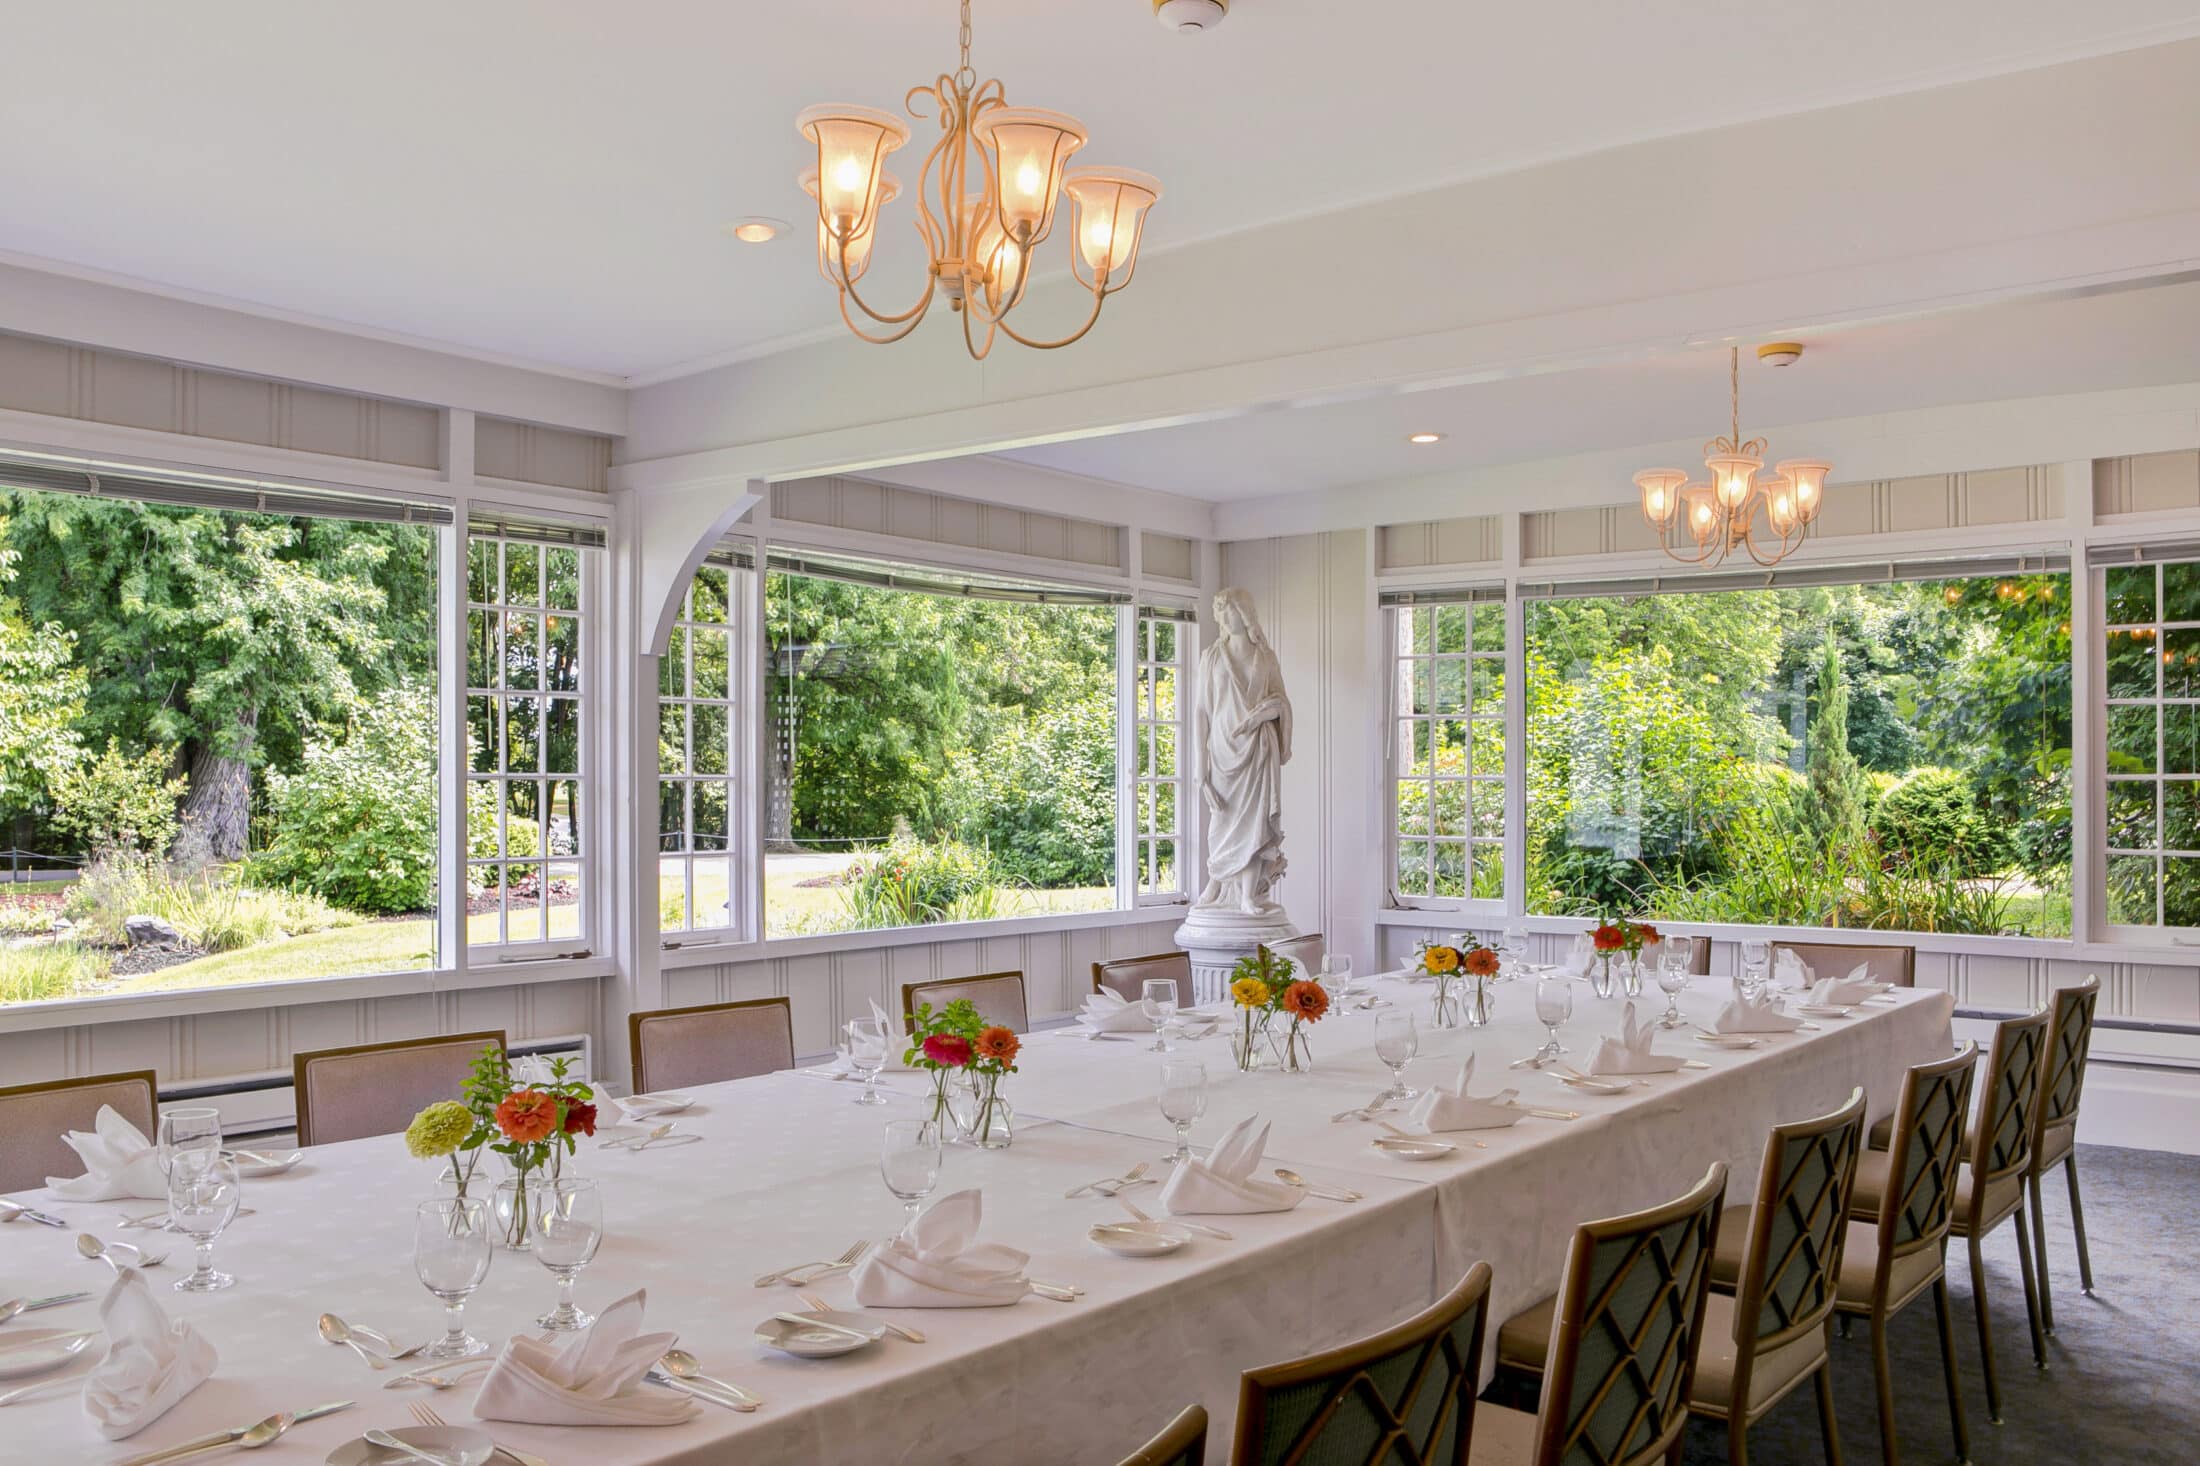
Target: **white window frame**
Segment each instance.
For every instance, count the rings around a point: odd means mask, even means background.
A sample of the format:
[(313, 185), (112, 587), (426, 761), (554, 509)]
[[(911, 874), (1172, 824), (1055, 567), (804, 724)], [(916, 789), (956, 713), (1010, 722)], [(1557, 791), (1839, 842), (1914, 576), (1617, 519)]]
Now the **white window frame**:
[[(742, 873), (749, 821), (747, 814), (752, 762), (747, 753), (751, 740), (744, 720), (753, 701), (750, 667), (761, 641), (747, 630), (753, 621), (753, 555), (746, 552), (713, 552), (689, 579), (665, 658), (660, 659), (654, 726), (660, 738), (667, 707), (681, 708), (682, 759), (680, 769), (668, 772), (654, 760), (657, 834), (647, 855), (652, 864), (650, 889), (658, 892), (667, 863), (677, 861), (681, 875), (683, 921), (679, 925), (658, 927), (667, 945), (717, 941), (738, 936), (746, 903)], [(726, 802), (726, 831), (722, 849), (705, 852), (695, 848), (695, 796), (704, 785), (722, 786)], [(697, 633), (726, 636), (725, 688), (721, 696), (696, 695), (694, 649)], [(696, 768), (696, 709), (718, 709), (725, 718), (724, 770), (700, 774)], [(713, 863), (723, 865), (728, 883), (724, 921), (698, 924), (695, 891), (697, 867)], [(707, 572), (723, 577), (726, 589), (722, 621), (699, 621), (694, 613), (696, 583)], [(666, 850), (662, 800), (669, 785), (679, 787), (682, 812), (679, 849)], [(666, 692), (666, 684), (676, 677), (679, 692)]]
[[(1379, 591), (1381, 665), (1386, 689), (1382, 701), (1380, 810), (1384, 830), (1382, 883), (1389, 909), (1454, 912), (1486, 917), (1503, 916), (1520, 856), (1511, 789), (1524, 770), (1513, 707), (1521, 701), (1516, 671), (1517, 607), (1501, 583), (1469, 583), (1452, 586)], [(1454, 720), (1467, 726), (1468, 772), (1458, 781), (1439, 779), (1432, 758), (1429, 772), (1415, 781), (1409, 774), (1401, 739), (1412, 726), (1428, 727), (1432, 750), (1436, 725)], [(1456, 844), (1460, 848), (1462, 896), (1399, 890), (1403, 847), (1409, 842), (1424, 846), (1423, 869), (1433, 889), (1438, 846)], [(1402, 639), (1407, 618), (1425, 612), (1433, 619), (1445, 607), (1463, 610), (1467, 618), (1465, 651), (1451, 653), (1411, 650)], [(1462, 701), (1455, 716), (1444, 716), (1431, 697), (1427, 711), (1414, 710), (1408, 701), (1408, 667), (1425, 669), (1432, 690), (1439, 664), (1461, 666)], [(1434, 831), (1435, 796), (1439, 784), (1462, 783), (1468, 824), (1465, 836), (1439, 838)], [(1429, 830), (1417, 838), (1399, 829), (1397, 806), (1400, 785), (1420, 781), (1428, 792)], [(1472, 764), (1473, 727), (1477, 721), (1498, 726), (1504, 750), (1502, 766), (1495, 774), (1479, 773)], [(1477, 662), (1497, 667), (1504, 694), (1495, 712), (1477, 714), (1473, 692)], [(1475, 873), (1482, 849), (1496, 852), (1500, 863), (1501, 895), (1473, 896)], [(1498, 836), (1476, 834), (1475, 786), (1479, 783), (1496, 789)], [(1501, 642), (1496, 648), (1477, 646), (1475, 622), (1491, 614), (1501, 618)]]
[[(2166, 566), (2200, 563), (2200, 545), (2165, 546), (2142, 557), (2097, 559), (2088, 570), (2097, 613), (2088, 640), (2100, 668), (2097, 703), (2100, 722), (2089, 774), (2100, 794), (2100, 863), (2093, 878), (2098, 888), (2102, 925), (2110, 941), (2137, 945), (2188, 944), (2200, 935), (2200, 925), (2165, 923), (2168, 861), (2178, 858), (2200, 860), (2200, 848), (2169, 845), (2169, 792), (2172, 785), (2184, 785), (2200, 797), (2200, 772), (2173, 773), (2166, 769), (2171, 709), (2184, 708), (2200, 720), (2200, 692), (2172, 695), (2164, 667), (2173, 633), (2185, 632), (2200, 640), (2200, 619), (2171, 619), (2166, 613)], [(2120, 709), (2151, 709), (2155, 714), (2153, 772), (2125, 776), (2108, 770), (2114, 714)], [(2110, 868), (2115, 862), (2137, 858), (2153, 862), (2154, 920), (2149, 923), (2114, 922), (2108, 895)], [(2147, 641), (2155, 690), (2146, 696), (2116, 695), (2108, 680), (2107, 642), (2120, 634)], [(2154, 837), (2151, 850), (2113, 843), (2110, 798), (2119, 787), (2147, 786), (2152, 794)], [(2106, 582), (2110, 570), (2147, 570), (2153, 577), (2154, 616), (2146, 621), (2113, 620)]]
[[(1192, 675), (1198, 652), (1196, 617), (1189, 611), (1148, 598), (1122, 609), (1118, 656), (1118, 882), (1126, 908), (1183, 905), (1189, 902), (1191, 820), (1187, 800), (1197, 788), (1191, 777)], [(1173, 848), (1173, 885), (1149, 889), (1146, 879), (1164, 842)], [(1175, 688), (1174, 718), (1157, 716), (1159, 676), (1166, 670)], [(1173, 775), (1158, 776), (1155, 751), (1164, 735), (1174, 743)], [(1159, 790), (1173, 787), (1171, 829), (1158, 828)], [(1172, 627), (1172, 657), (1163, 662), (1152, 655), (1161, 626)]]

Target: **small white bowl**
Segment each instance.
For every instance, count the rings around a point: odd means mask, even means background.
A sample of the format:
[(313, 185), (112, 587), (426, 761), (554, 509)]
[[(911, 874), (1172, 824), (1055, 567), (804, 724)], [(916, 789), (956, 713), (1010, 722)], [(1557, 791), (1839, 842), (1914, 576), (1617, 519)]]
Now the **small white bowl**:
[(1157, 1220), (1148, 1221), (1126, 1220), (1093, 1224), (1088, 1231), (1089, 1240), (1104, 1250), (1120, 1256), (1140, 1258), (1166, 1255), (1182, 1248), (1190, 1239), (1190, 1232), (1169, 1222)]
[(1805, 1004), (1797, 1007), (1795, 1011), (1801, 1014), (1831, 1018), (1848, 1018), (1854, 1015), (1854, 1007), (1844, 1006)]
[[(885, 1325), (865, 1314), (853, 1312), (799, 1310), (797, 1316), (815, 1318), (840, 1328), (805, 1328), (776, 1318), (764, 1320), (756, 1328), (756, 1337), (759, 1342), (800, 1358), (825, 1358), (848, 1354), (875, 1344), (886, 1332)], [(840, 1329), (852, 1330), (864, 1337), (851, 1337)]]
[(1698, 1042), (1725, 1049), (1738, 1050), (1754, 1049), (1764, 1042), (1763, 1038), (1754, 1035), (1738, 1034), (1723, 1034), (1699, 1032), (1696, 1036)]
[(1457, 1146), (1451, 1143), (1420, 1137), (1377, 1136), (1371, 1143), (1383, 1153), (1402, 1159), (1414, 1161), (1428, 1161), (1456, 1153)]
[(242, 1153), (224, 1152), (233, 1158), (238, 1175), (245, 1178), (272, 1176), (289, 1171), (303, 1159), (303, 1150), (294, 1150), (286, 1152), (253, 1152), (266, 1158), (259, 1160), (249, 1160)]

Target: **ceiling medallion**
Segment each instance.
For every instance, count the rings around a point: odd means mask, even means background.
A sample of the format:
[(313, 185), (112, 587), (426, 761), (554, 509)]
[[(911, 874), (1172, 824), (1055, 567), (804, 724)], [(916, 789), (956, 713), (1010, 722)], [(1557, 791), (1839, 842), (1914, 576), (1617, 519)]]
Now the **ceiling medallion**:
[[(928, 255), (927, 279), (915, 305), (893, 314), (874, 309), (856, 288), (867, 269), (882, 207), (900, 193), (900, 181), (884, 169), (885, 158), (909, 140), (909, 126), (891, 113), (862, 106), (829, 104), (806, 108), (797, 118), (798, 131), (816, 147), (816, 165), (800, 174), (801, 187), (817, 202), (818, 269), (836, 287), (843, 321), (854, 334), (877, 345), (900, 341), (916, 329), (940, 294), (960, 316), (966, 348), (974, 359), (985, 359), (997, 331), (1026, 346), (1048, 350), (1072, 344), (1092, 329), (1106, 298), (1131, 282), (1146, 212), (1161, 196), (1158, 180), (1130, 169), (1088, 167), (1064, 172), (1068, 160), (1088, 139), (1082, 123), (1060, 112), (1008, 107), (998, 79), (979, 80), (970, 63), (970, 3), (962, 0), (959, 69), (906, 93), (905, 107), (912, 118), (936, 120), (942, 134), (925, 155), (917, 189), (917, 226)], [(1035, 251), (1049, 235), (1063, 194), (1073, 205), (1071, 272), (1092, 296), (1085, 323), (1061, 339), (1040, 340), (1019, 333), (1007, 319), (1024, 299)], [(884, 331), (873, 333), (859, 323), (851, 306)]]
[[(1801, 545), (1806, 529), (1818, 516), (1831, 463), (1818, 460), (1787, 459), (1775, 464), (1772, 476), (1759, 478), (1767, 445), (1763, 438), (1741, 440), (1739, 426), (1738, 347), (1730, 350), (1731, 435), (1707, 442), (1704, 462), (1710, 478), (1690, 481), (1687, 471), (1667, 468), (1644, 470), (1633, 477), (1642, 497), (1642, 511), (1667, 555), (1685, 563), (1708, 566), (1720, 564), (1739, 547), (1760, 565), (1776, 565)], [(1799, 343), (1781, 342), (1759, 348), (1760, 359), (1776, 366), (1791, 363), (1802, 354)], [(1768, 536), (1760, 543), (1760, 521)]]

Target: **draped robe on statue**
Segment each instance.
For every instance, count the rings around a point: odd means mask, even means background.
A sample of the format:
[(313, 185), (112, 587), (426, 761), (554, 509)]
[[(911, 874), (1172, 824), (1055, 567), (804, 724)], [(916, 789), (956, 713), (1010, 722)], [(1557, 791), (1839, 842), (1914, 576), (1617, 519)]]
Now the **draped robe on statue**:
[(1274, 910), (1273, 887), (1284, 872), (1281, 769), (1291, 755), (1291, 715), (1277, 658), (1250, 620), (1250, 607), (1232, 606), (1224, 618), (1224, 635), (1200, 657), (1200, 692), (1206, 732), (1202, 795), (1208, 821), (1206, 845), (1207, 881), (1198, 906), (1232, 908), (1252, 915)]

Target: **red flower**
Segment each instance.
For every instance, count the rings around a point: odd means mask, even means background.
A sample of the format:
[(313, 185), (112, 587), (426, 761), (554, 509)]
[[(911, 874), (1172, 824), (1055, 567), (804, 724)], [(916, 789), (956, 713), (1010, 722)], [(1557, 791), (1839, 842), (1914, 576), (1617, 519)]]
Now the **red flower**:
[(496, 1107), (495, 1120), (506, 1139), (519, 1144), (532, 1144), (549, 1138), (557, 1129), (557, 1098), (542, 1091), (528, 1089), (511, 1093)]
[(1600, 924), (1591, 934), (1594, 949), (1599, 952), (1611, 952), (1619, 949), (1625, 945), (1624, 935), (1619, 928), (1609, 924)]
[(1499, 970), (1500, 960), (1497, 952), (1485, 946), (1476, 946), (1466, 953), (1463, 962), (1464, 970), (1471, 975), (1486, 977), (1493, 975)]
[(924, 1039), (922, 1047), (926, 1058), (939, 1067), (948, 1068), (962, 1068), (970, 1062), (972, 1051), (971, 1043), (962, 1037), (944, 1034), (933, 1034)]
[(1640, 941), (1645, 945), (1660, 942), (1662, 939), (1656, 927), (1647, 923), (1635, 923), (1634, 929)]
[(597, 1107), (590, 1103), (573, 1103), (567, 1108), (564, 1131), (568, 1134), (594, 1135), (597, 1116)]

